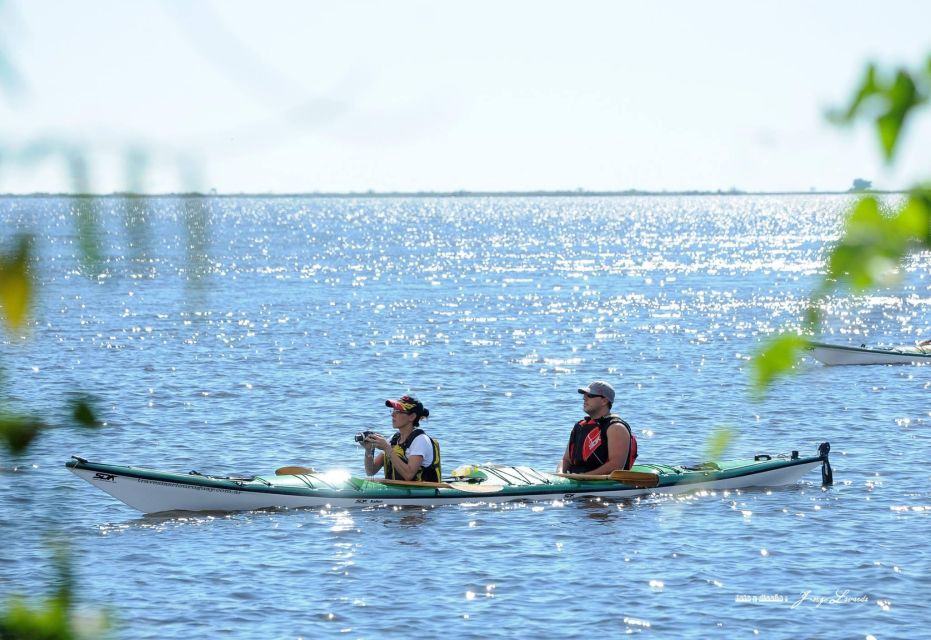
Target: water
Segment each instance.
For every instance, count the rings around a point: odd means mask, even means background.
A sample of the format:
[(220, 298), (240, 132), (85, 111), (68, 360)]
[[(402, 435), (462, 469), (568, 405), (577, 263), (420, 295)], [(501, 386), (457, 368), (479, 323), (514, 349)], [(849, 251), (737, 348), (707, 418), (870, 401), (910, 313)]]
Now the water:
[[(103, 608), (115, 614), (119, 638), (458, 637), (579, 637), (630, 632), (659, 637), (905, 637), (931, 620), (923, 598), (929, 572), (929, 367), (825, 367), (808, 360), (757, 403), (750, 394), (749, 356), (769, 334), (797, 322), (849, 200), (837, 196), (748, 197), (385, 199), (249, 198), (102, 200), (96, 214), (103, 260), (88, 278), (78, 258), (77, 204), (61, 198), (0, 198), (5, 237), (20, 229), (36, 234), (38, 302), (28, 340), (6, 338), (1, 354), (8, 406), (65, 424), (70, 394), (93, 393), (106, 427), (96, 432), (75, 427), (50, 429), (19, 459), (0, 453), (3, 487), (0, 491), (0, 595), (47, 593), (53, 576), (46, 539), (56, 531), (70, 541), (82, 612)], [(576, 387), (597, 378), (611, 380), (618, 392), (617, 411), (635, 427), (643, 462), (697, 463), (717, 426), (734, 429), (733, 457), (798, 450), (808, 455), (830, 440), (837, 485), (823, 492), (816, 473), (795, 487), (599, 503), (568, 502), (417, 509), (301, 510), (144, 518), (64, 470), (71, 453), (98, 461), (217, 473), (266, 473), (286, 463), (362, 471), (362, 453), (351, 436), (362, 429), (390, 429), (384, 399), (413, 391), (432, 412), (424, 426), (443, 443), (444, 469), (487, 460), (553, 469), (582, 407)], [(894, 289), (829, 302), (824, 338), (837, 343), (896, 344), (930, 336), (928, 255), (913, 258)]]

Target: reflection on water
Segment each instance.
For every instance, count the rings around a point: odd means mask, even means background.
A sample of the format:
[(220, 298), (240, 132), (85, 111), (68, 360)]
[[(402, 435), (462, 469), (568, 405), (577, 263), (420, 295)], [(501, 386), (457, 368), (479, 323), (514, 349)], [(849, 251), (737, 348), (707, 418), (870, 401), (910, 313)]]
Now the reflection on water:
[[(105, 278), (83, 278), (69, 200), (0, 198), (0, 219), (5, 227), (38, 229), (36, 273), (42, 292), (31, 341), (1, 347), (10, 402), (65, 425), (58, 398), (76, 388), (96, 394), (107, 427), (99, 433), (52, 428), (22, 460), (0, 462), (8, 486), (0, 495), (5, 546), (0, 556), (0, 595), (43, 592), (48, 582), (42, 535), (64, 530), (74, 546), (83, 599), (118, 610), (122, 637), (149, 638), (390, 636), (403, 629), (461, 637), (575, 637), (652, 631), (662, 637), (776, 637), (901, 636), (901, 621), (928, 621), (921, 595), (930, 560), (924, 534), (931, 509), (924, 455), (929, 428), (927, 367), (826, 368), (808, 361), (758, 403), (749, 399), (746, 361), (768, 334), (798, 320), (827, 246), (837, 237), (844, 197), (738, 197), (710, 198), (248, 199), (104, 201), (95, 209)], [(551, 470), (559, 460), (571, 425), (582, 416), (577, 387), (596, 378), (610, 379), (619, 393), (615, 408), (637, 431), (642, 462), (691, 463), (701, 460), (710, 436), (723, 423), (735, 429), (726, 457), (815, 449), (830, 440), (836, 485), (823, 492), (816, 473), (795, 487), (605, 501), (578, 500), (421, 508), (299, 509), (227, 514), (173, 513), (142, 517), (64, 471), (68, 455), (186, 472), (267, 474), (287, 463), (362, 474), (362, 452), (351, 436), (364, 429), (391, 430), (383, 399), (413, 391), (432, 410), (424, 428), (442, 442), (444, 469), (491, 461)], [(925, 313), (931, 298), (925, 255), (909, 264), (898, 287), (869, 297), (831, 299), (826, 306), (826, 338), (833, 342), (906, 343), (931, 333)], [(398, 605), (400, 588), (413, 592), (430, 606)]]

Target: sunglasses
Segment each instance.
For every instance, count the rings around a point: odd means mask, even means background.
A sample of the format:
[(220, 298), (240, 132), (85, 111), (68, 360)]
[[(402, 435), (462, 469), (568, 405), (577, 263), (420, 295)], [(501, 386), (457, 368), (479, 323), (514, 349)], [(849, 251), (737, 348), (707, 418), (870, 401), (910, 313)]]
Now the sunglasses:
[(587, 398), (591, 399), (592, 398), (604, 398), (604, 396), (602, 395), (596, 394), (584, 393), (583, 395)]

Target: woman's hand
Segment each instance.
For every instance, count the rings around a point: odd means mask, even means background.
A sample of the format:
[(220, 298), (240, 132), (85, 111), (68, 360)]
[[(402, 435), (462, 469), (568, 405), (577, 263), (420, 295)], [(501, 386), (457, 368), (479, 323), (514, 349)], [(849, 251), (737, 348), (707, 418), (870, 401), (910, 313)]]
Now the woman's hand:
[(366, 437), (363, 443), (367, 450), (371, 447), (374, 447), (387, 453), (390, 448), (388, 441), (380, 434), (376, 433), (373, 433)]

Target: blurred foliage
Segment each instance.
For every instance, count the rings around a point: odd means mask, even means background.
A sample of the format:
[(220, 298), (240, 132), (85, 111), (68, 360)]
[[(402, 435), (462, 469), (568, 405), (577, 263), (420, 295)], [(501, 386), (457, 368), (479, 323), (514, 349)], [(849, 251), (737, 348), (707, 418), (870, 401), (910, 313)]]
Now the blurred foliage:
[[(7, 149), (0, 143), (0, 164), (9, 163), (26, 168), (48, 162), (63, 163), (70, 180), (71, 200), (78, 249), (77, 258), (83, 274), (89, 277), (100, 277), (106, 263), (100, 212), (102, 199), (93, 195), (89, 151), (86, 146), (59, 139), (39, 138), (15, 149)], [(64, 547), (59, 545), (55, 548), (54, 559), (58, 577), (54, 593), (42, 602), (32, 603), (19, 596), (12, 596), (0, 613), (0, 640), (77, 640), (101, 637), (111, 624), (105, 615), (81, 618), (73, 610), (73, 580), (69, 556)], [(12, 248), (0, 247), (0, 325), (11, 334), (22, 333), (29, 325), (29, 315), (35, 304), (35, 283), (29, 264), (35, 260), (32, 237), (28, 235), (15, 236)], [(149, 262), (148, 248), (150, 212), (149, 200), (139, 195), (145, 193), (145, 178), (150, 162), (149, 155), (141, 145), (129, 144), (125, 152), (127, 194), (125, 198), (124, 225), (128, 240), (128, 254), (135, 275), (142, 274)], [(187, 227), (188, 282), (199, 291), (209, 270), (209, 211), (202, 198), (186, 198), (184, 219)], [(51, 426), (45, 420), (7, 409), (4, 380), (0, 379), (0, 448), (15, 456), (24, 453), (40, 434)], [(93, 428), (100, 426), (94, 399), (86, 394), (76, 394), (66, 403), (71, 424)], [(22, 79), (10, 62), (0, 40), (0, 91), (7, 97), (15, 97), (23, 91)], [(194, 171), (181, 169), (188, 186), (195, 186)], [(0, 0), (0, 11), (5, 3)]]
[[(0, 90), (3, 90), (7, 95), (12, 97), (17, 95), (22, 91), (23, 85), (22, 78), (15, 68), (9, 61), (5, 51), (4, 43), (0, 40)], [(4, 1), (0, 0), (0, 17), (4, 8)], [(3, 31), (0, 31), (1, 36)]]
[(210, 233), (209, 229), (210, 215), (205, 199), (200, 197), (185, 197), (184, 202), (184, 217), (186, 233), (186, 269), (187, 275), (186, 286), (195, 293), (203, 289), (210, 269), (209, 254), (209, 241)]
[(143, 275), (148, 267), (149, 247), (149, 226), (152, 215), (148, 198), (141, 195), (146, 191), (145, 176), (150, 160), (145, 150), (138, 147), (132, 147), (126, 151), (125, 160), (127, 193), (124, 202), (124, 226), (127, 236), (127, 245), (134, 275)]
[[(825, 276), (812, 293), (802, 326), (798, 331), (778, 336), (766, 342), (755, 355), (752, 364), (754, 389), (760, 394), (778, 377), (790, 371), (797, 363), (810, 342), (806, 335), (815, 335), (821, 327), (820, 303), (839, 289), (859, 293), (895, 283), (900, 276), (900, 267), (911, 252), (931, 248), (931, 183), (913, 187), (901, 202), (889, 205), (870, 195), (863, 196), (849, 209), (841, 237), (827, 257)], [(914, 71), (902, 67), (887, 75), (874, 65), (870, 64), (847, 109), (830, 113), (829, 118), (839, 124), (851, 124), (861, 120), (868, 120), (874, 128), (883, 157), (887, 163), (893, 162), (909, 122), (917, 110), (927, 104), (931, 93), (931, 56), (924, 66)]]
[(29, 268), (29, 263), (32, 245), (32, 238), (27, 235), (20, 235), (15, 240), (13, 250), (0, 252), (0, 313), (9, 330), (16, 332), (23, 329), (34, 294), (34, 288)]
[(770, 385), (772, 381), (784, 372), (789, 370), (796, 362), (802, 350), (808, 343), (806, 339), (798, 335), (784, 334), (769, 341), (755, 356), (753, 362), (753, 387), (759, 393)]
[(0, 416), (0, 438), (10, 452), (17, 454), (22, 453), (38, 435), (40, 430), (46, 428), (45, 424), (36, 418), (2, 412)]
[(97, 419), (97, 412), (94, 407), (95, 401), (91, 396), (81, 395), (72, 399), (70, 403), (71, 413), (71, 417), (76, 425), (95, 428), (101, 426), (101, 422)]
[(871, 120), (878, 136), (884, 159), (888, 162), (892, 162), (907, 121), (917, 107), (924, 105), (928, 101), (931, 78), (931, 56), (924, 67), (914, 72), (902, 67), (891, 74), (885, 74), (874, 64), (868, 64), (863, 78), (849, 106), (844, 110), (831, 112), (828, 118), (839, 124), (850, 124), (859, 119)]
[(931, 192), (916, 190), (907, 199), (904, 204), (888, 213), (882, 212), (882, 204), (873, 196), (864, 197), (855, 204), (848, 214), (841, 240), (828, 257), (828, 267), (824, 287), (843, 284), (856, 293), (896, 283), (900, 262), (912, 249), (928, 243), (929, 217), (931, 213)]
[(94, 276), (100, 273), (103, 260), (103, 250), (101, 244), (101, 238), (98, 208), (98, 198), (90, 195), (92, 190), (86, 156), (78, 150), (71, 150), (67, 156), (72, 181), (73, 205), (76, 216), (76, 225), (78, 237), (79, 259), (85, 275)]
[(56, 573), (56, 583), (52, 594), (38, 604), (32, 604), (20, 596), (11, 596), (4, 609), (0, 610), (0, 640), (88, 640), (101, 637), (110, 626), (109, 618), (103, 614), (81, 617), (74, 610), (74, 581), (70, 558), (67, 547), (61, 542), (52, 544), (53, 554), (53, 561)]
[[(36, 287), (30, 264), (35, 260), (32, 235), (21, 234), (14, 237), (11, 247), (0, 248), (0, 321), (10, 335), (22, 334), (28, 326), (30, 312), (35, 303)], [(47, 140), (36, 140), (26, 145), (18, 154), (3, 153), (3, 158), (12, 157), (14, 161), (27, 165), (53, 158), (64, 158), (71, 176), (73, 192), (83, 194), (90, 192), (90, 177), (85, 154), (80, 148)], [(80, 261), (86, 273), (96, 276), (103, 261), (96, 198), (76, 197), (75, 208)], [(23, 453), (50, 424), (41, 418), (11, 410), (5, 406), (5, 394), (0, 394), (0, 447), (15, 455)], [(67, 403), (70, 419), (75, 424), (88, 427), (99, 426), (92, 398), (79, 393)], [(18, 76), (5, 55), (0, 42), (0, 86), (11, 92), (20, 88), (21, 84)]]
[(720, 460), (727, 449), (733, 441), (735, 437), (735, 431), (729, 427), (723, 426), (718, 426), (713, 431), (706, 445), (706, 460)]
[[(15, 414), (0, 408), (0, 440), (12, 454), (22, 454), (42, 431), (49, 428), (48, 424), (38, 417)], [(70, 400), (68, 404), (70, 419), (74, 425), (90, 428), (97, 428), (102, 424), (98, 418), (94, 400), (90, 396), (80, 395)]]

